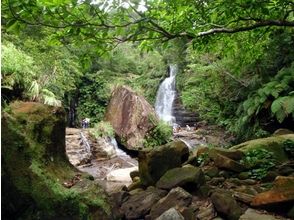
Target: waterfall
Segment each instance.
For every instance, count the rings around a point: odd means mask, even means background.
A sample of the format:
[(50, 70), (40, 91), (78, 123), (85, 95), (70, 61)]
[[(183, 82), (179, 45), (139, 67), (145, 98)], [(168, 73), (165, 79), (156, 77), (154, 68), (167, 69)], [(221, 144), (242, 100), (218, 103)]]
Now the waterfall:
[(175, 83), (175, 79), (177, 71), (177, 65), (170, 65), (169, 68), (169, 77), (165, 78), (163, 82), (161, 84), (157, 93), (155, 106), (155, 110), (159, 118), (165, 121), (170, 124), (171, 124), (175, 121), (175, 117), (173, 117), (172, 113), (172, 109), (173, 103), (176, 93)]
[(117, 156), (128, 156), (124, 151), (119, 148), (116, 140), (114, 137), (111, 137), (110, 140), (110, 142), (115, 149)]

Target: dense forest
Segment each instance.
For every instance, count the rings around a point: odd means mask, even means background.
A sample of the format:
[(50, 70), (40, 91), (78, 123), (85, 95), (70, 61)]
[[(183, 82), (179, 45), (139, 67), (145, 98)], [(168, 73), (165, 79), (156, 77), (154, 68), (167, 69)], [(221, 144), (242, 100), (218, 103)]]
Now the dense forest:
[[(221, 177), (223, 182), (232, 179), (255, 181), (252, 185), (261, 187), (254, 191), (254, 196), (269, 189), (277, 176), (284, 176), (290, 179), (285, 191), (289, 188), (291, 197), (281, 214), (288, 217), (294, 217), (293, 200), (293, 177), (294, 173), (293, 152), (293, 134), (287, 134), (294, 130), (294, 0), (49, 0), (3, 0), (1, 4), (1, 70), (2, 144), (3, 175), (4, 183), (2, 189), (10, 202), (5, 208), (5, 215), (16, 215), (11, 219), (39, 219), (59, 217), (79, 216), (71, 219), (98, 219), (102, 216), (116, 215), (111, 209), (102, 191), (97, 191), (97, 186), (74, 189), (81, 179), (94, 180), (93, 176), (76, 173), (66, 159), (65, 150), (55, 147), (59, 145), (66, 149), (66, 135), (81, 135), (80, 139), (93, 138), (93, 143), (102, 137), (105, 148), (113, 135), (124, 150), (134, 151), (136, 156), (140, 155), (142, 148), (160, 149), (130, 161), (139, 164), (138, 181), (133, 180), (148, 196), (150, 186), (173, 191), (178, 184), (165, 188), (165, 179), (159, 179), (173, 169), (181, 169), (176, 175), (197, 169), (197, 189), (207, 181), (212, 190), (220, 186), (212, 181)], [(145, 111), (155, 106), (158, 89), (170, 71), (170, 65), (177, 65), (176, 83), (177, 101), (185, 111), (198, 115), (192, 135), (190, 126), (183, 126), (184, 138), (186, 133), (203, 141), (207, 141), (205, 150), (200, 153), (179, 141), (182, 136), (172, 135), (172, 128), (158, 120), (155, 114), (139, 120)], [(132, 114), (127, 112), (122, 120), (125, 126), (115, 130), (119, 116), (113, 120), (110, 115), (119, 112), (112, 106), (116, 101), (117, 109), (126, 109), (125, 105), (118, 102), (119, 98), (124, 99), (123, 95), (111, 102), (111, 97), (116, 89), (125, 95), (127, 87), (135, 92), (136, 102), (144, 103), (144, 107), (134, 107)], [(232, 151), (213, 149), (217, 144), (208, 144), (209, 126), (215, 127), (230, 140), (226, 148), (233, 146)], [(134, 122), (138, 119), (136, 130), (145, 129), (144, 140), (131, 146), (129, 140), (118, 132), (124, 130), (129, 121)], [(258, 201), (238, 193), (238, 198), (249, 207), (259, 207)], [(122, 219), (139, 219), (149, 215), (156, 217), (150, 206), (146, 212), (135, 217), (124, 212)], [(226, 219), (240, 219), (242, 204), (240, 210), (233, 208)], [(88, 134), (81, 120), (90, 118), (90, 126), (97, 130)], [(279, 128), (284, 128), (286, 133), (276, 139), (271, 135)], [(204, 194), (210, 199), (222, 197), (218, 192)], [(242, 145), (235, 145), (252, 139), (253, 148)], [(255, 139), (267, 137), (270, 144), (260, 141), (255, 145)], [(155, 204), (163, 195), (156, 191)], [(61, 109), (65, 110), (66, 124), (63, 124), (63, 114)], [(41, 193), (45, 187), (48, 192), (43, 198)], [(220, 215), (217, 203), (213, 201), (214, 206)], [(111, 170), (115, 168), (115, 162), (109, 166)], [(214, 169), (216, 174), (211, 176), (209, 172)], [(83, 145), (78, 141), (71, 146)], [(155, 166), (148, 164), (153, 158)], [(245, 184), (235, 182), (234, 187)], [(13, 163), (17, 157), (20, 163)], [(235, 201), (229, 207), (237, 206)], [(159, 157), (153, 156), (160, 151)], [(269, 176), (274, 169), (275, 175)], [(148, 197), (144, 195), (138, 201)], [(81, 130), (65, 130), (69, 128)], [(66, 191), (72, 187), (74, 191)], [(32, 184), (37, 189), (31, 189)]]
[(177, 85), (184, 106), (200, 114), (201, 118), (210, 122), (220, 124), (238, 136), (244, 139), (266, 135), (279, 127), (293, 127), (294, 108), (293, 79), (294, 40), (293, 1), (248, 1), (244, 2), (206, 1), (177, 1), (167, 2), (163, 1), (131, 2), (115, 1), (111, 2), (105, 1), (15, 1), (11, 0), (2, 2), (2, 103), (17, 99), (33, 100), (55, 105), (63, 105), (70, 111), (74, 111), (76, 118), (70, 122), (72, 126), (85, 116), (90, 117), (96, 122), (102, 119), (112, 87), (117, 84), (127, 84), (145, 96), (150, 103), (154, 103), (155, 96), (159, 83), (164, 78), (167, 64), (176, 62), (180, 67)]

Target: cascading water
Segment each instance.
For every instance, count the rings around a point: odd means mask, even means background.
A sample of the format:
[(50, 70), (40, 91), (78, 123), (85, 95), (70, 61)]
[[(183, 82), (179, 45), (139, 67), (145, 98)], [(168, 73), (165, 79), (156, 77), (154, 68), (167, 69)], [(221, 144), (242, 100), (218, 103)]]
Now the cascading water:
[(176, 93), (175, 83), (175, 79), (177, 71), (177, 65), (170, 65), (169, 68), (169, 77), (166, 78), (161, 84), (157, 93), (155, 106), (155, 110), (159, 118), (168, 123), (171, 124), (175, 121), (175, 117), (173, 117), (172, 112), (173, 101), (174, 101)]

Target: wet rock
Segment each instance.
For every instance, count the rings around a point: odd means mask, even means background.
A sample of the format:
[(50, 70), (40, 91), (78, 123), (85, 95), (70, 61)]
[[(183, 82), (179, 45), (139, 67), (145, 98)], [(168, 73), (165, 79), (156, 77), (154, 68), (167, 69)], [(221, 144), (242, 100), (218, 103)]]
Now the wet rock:
[(157, 218), (155, 219), (158, 220), (184, 220), (184, 217), (174, 208), (170, 208)]
[(190, 165), (189, 165), (179, 168), (175, 168), (167, 171), (159, 180), (156, 184), (156, 187), (163, 189), (169, 189), (173, 188), (177, 186), (185, 187), (185, 186), (190, 188), (192, 189), (196, 189), (198, 188), (205, 183), (205, 180), (204, 175), (201, 169), (199, 168), (194, 167)]
[(149, 187), (144, 191), (142, 190), (130, 196), (128, 200), (123, 203), (120, 210), (125, 215), (126, 219), (139, 219), (144, 217), (150, 210), (153, 205), (161, 198), (166, 195), (166, 191), (157, 189), (153, 187)]
[(238, 220), (242, 213), (242, 210), (230, 193), (223, 191), (215, 191), (217, 192), (213, 192), (211, 196), (212, 203), (213, 203), (217, 211), (218, 212), (223, 215), (226, 216), (227, 219), (232, 220)]
[[(119, 137), (118, 141), (127, 148), (131, 150), (137, 150), (143, 147), (143, 140), (148, 132), (155, 127), (157, 121), (158, 121), (157, 117), (153, 108), (143, 97), (138, 95), (133, 91), (129, 88), (125, 86), (120, 86), (115, 89), (112, 93), (112, 97), (108, 105), (105, 117), (107, 121), (109, 121), (113, 127), (117, 136)], [(152, 120), (149, 119), (152, 118)]]
[(241, 215), (239, 220), (286, 220), (285, 218), (281, 217), (275, 215), (275, 216), (259, 211), (251, 208), (248, 208), (243, 215)]
[(294, 177), (285, 177), (279, 176), (275, 179), (273, 187), (268, 191), (257, 194), (254, 198), (251, 204), (251, 205), (256, 207), (263, 206), (269, 206), (273, 207), (275, 204), (277, 208), (281, 204), (287, 202), (293, 202), (294, 200)]
[(107, 174), (106, 178), (108, 181), (119, 182), (132, 182), (132, 180), (130, 176), (130, 172), (135, 171), (133, 170), (138, 170), (138, 167), (134, 166), (136, 167), (126, 168), (118, 169), (114, 170)]
[(143, 151), (139, 152), (139, 171), (140, 177), (142, 184), (146, 186), (150, 185), (154, 185), (167, 170), (177, 167), (181, 166), (181, 164), (187, 160), (189, 155), (189, 150), (185, 143), (181, 141), (176, 141), (154, 149), (150, 151)]
[(175, 207), (178, 209), (180, 209), (182, 207), (186, 207), (190, 205), (192, 200), (192, 195), (187, 192), (183, 189), (179, 187), (172, 189), (166, 196), (161, 199), (153, 206), (152, 207), (150, 213), (151, 219), (155, 219), (167, 210), (173, 207)]
[(214, 162), (215, 166), (218, 166), (216, 167), (221, 168), (236, 172), (241, 172), (247, 169), (246, 168), (244, 165), (243, 165), (227, 157), (220, 154), (213, 152), (215, 151), (211, 151), (209, 152), (209, 156)]

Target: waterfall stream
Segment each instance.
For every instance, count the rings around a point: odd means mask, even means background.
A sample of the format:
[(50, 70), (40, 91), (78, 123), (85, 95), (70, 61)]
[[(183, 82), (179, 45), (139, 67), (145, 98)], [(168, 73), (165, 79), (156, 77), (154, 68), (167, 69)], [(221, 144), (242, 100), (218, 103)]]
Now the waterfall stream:
[(155, 110), (159, 118), (168, 123), (171, 124), (175, 122), (175, 118), (172, 113), (172, 108), (176, 93), (175, 80), (176, 75), (177, 71), (177, 65), (170, 65), (169, 68), (169, 77), (165, 78), (163, 82), (160, 85), (159, 89), (157, 93), (155, 106)]

